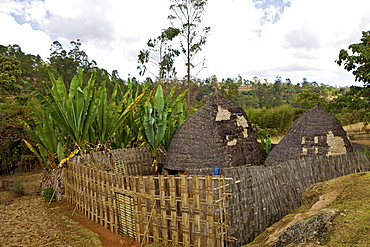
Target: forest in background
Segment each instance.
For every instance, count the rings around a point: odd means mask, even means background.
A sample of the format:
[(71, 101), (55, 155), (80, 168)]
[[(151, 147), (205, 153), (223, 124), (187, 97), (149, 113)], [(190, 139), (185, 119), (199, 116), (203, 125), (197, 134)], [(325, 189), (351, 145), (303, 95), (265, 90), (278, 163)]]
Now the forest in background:
[[(115, 100), (118, 111), (123, 111), (127, 108), (118, 107), (129, 91), (132, 102), (141, 93), (145, 91), (159, 94), (157, 85), (161, 85), (164, 102), (172, 103), (186, 90), (190, 91), (189, 102), (184, 103), (187, 110), (181, 110), (181, 122), (178, 118), (172, 133), (187, 117), (204, 103), (217, 88), (224, 96), (233, 100), (245, 110), (249, 119), (253, 124), (260, 139), (270, 136), (283, 135), (297, 118), (314, 105), (319, 104), (334, 115), (344, 125), (360, 122), (368, 122), (369, 116), (369, 87), (335, 87), (316, 82), (310, 82), (304, 77), (300, 83), (293, 84), (288, 78), (284, 80), (277, 75), (274, 83), (258, 78), (245, 79), (240, 77), (223, 79), (219, 80), (216, 75), (205, 79), (179, 79), (153, 80), (149, 77), (141, 82), (133, 78), (122, 79), (116, 71), (109, 72), (102, 68), (99, 68), (94, 60), (89, 60), (88, 56), (81, 48), (81, 44), (79, 40), (70, 42), (70, 49), (64, 49), (57, 41), (52, 44), (50, 56), (46, 62), (39, 55), (25, 54), (18, 45), (0, 45), (0, 145), (1, 173), (7, 173), (17, 168), (23, 170), (32, 169), (40, 160), (26, 145), (25, 140), (35, 147), (38, 145), (26, 130), (26, 122), (31, 130), (35, 129), (43, 114), (43, 110), (32, 92), (33, 88), (46, 95), (58, 79), (63, 82), (66, 91), (70, 90), (74, 77), (78, 75), (78, 70), (82, 74), (80, 84), (81, 88), (87, 87), (90, 78), (94, 77), (93, 87), (106, 90), (106, 105)], [(136, 145), (151, 145), (142, 122), (143, 115), (125, 117), (122, 129), (133, 132), (136, 138), (125, 136), (128, 141), (120, 143), (119, 147), (132, 147)], [(170, 137), (165, 141), (156, 143), (157, 147), (162, 145), (167, 146)], [(65, 156), (72, 150), (64, 145)], [(170, 119), (166, 114), (166, 119), (161, 119), (167, 123)], [(137, 130), (133, 131), (133, 125), (137, 125)], [(173, 111), (167, 104), (168, 112)], [(144, 103), (151, 99), (144, 98)], [(143, 103), (138, 108), (148, 105)]]

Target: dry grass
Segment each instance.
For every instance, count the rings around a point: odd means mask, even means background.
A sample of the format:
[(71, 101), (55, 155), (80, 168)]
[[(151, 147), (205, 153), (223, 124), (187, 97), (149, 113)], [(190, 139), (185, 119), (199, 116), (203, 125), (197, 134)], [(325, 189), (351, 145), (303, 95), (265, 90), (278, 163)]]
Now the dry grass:
[(50, 207), (38, 193), (42, 172), (38, 172), (24, 173), (7, 176), (0, 176), (0, 185), (2, 180), (10, 180), (22, 184), (24, 191), (24, 196), (17, 195), (14, 191), (5, 191), (0, 187), (0, 246), (81, 246), (92, 247), (103, 246), (98, 235), (83, 227), (70, 218), (70, 212), (65, 211), (60, 203), (53, 203)]
[(356, 131), (360, 130), (365, 126), (364, 123), (365, 122), (360, 122), (358, 123), (349, 125), (343, 126), (343, 129), (346, 131)]
[(353, 175), (351, 180), (345, 184), (345, 187), (343, 191), (333, 203), (330, 207), (341, 209), (341, 214), (336, 218), (331, 232), (327, 238), (326, 244), (333, 246), (367, 246), (370, 242), (370, 173), (361, 173), (361, 176)]

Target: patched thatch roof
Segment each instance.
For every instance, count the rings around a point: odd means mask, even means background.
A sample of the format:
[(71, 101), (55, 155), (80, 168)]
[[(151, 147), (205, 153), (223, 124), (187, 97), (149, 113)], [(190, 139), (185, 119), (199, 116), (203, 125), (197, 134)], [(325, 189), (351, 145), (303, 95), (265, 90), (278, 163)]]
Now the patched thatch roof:
[(211, 98), (192, 115), (178, 130), (173, 137), (165, 163), (164, 168), (169, 170), (184, 171), (189, 174), (209, 174), (215, 168), (222, 168), (249, 165), (259, 165), (263, 164), (263, 156), (262, 151), (244, 111), (232, 101), (224, 97), (216, 91)]
[(317, 104), (294, 122), (284, 137), (273, 149), (269, 154), (265, 162), (266, 165), (271, 165), (278, 164), (291, 159), (295, 159), (299, 158), (303, 159), (308, 156), (314, 156), (318, 155), (325, 156), (338, 155), (345, 154), (352, 151), (352, 146), (347, 136), (345, 131), (338, 120)]

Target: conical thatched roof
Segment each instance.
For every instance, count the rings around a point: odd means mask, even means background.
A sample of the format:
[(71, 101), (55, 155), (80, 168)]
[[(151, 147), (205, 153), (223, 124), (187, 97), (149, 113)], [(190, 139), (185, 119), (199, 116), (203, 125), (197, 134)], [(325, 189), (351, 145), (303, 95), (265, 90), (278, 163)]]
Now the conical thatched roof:
[(216, 91), (211, 98), (192, 115), (178, 130), (173, 137), (165, 163), (164, 168), (170, 170), (183, 171), (189, 174), (207, 174), (214, 168), (222, 168), (249, 165), (259, 165), (263, 164), (263, 156), (262, 151), (244, 111), (232, 101), (224, 97)]
[(345, 131), (338, 120), (317, 104), (294, 122), (284, 137), (273, 149), (269, 154), (265, 162), (266, 165), (271, 165), (278, 164), (291, 159), (295, 159), (299, 158), (303, 159), (308, 156), (317, 156), (315, 155), (326, 156), (345, 154), (352, 151), (352, 146), (347, 136)]

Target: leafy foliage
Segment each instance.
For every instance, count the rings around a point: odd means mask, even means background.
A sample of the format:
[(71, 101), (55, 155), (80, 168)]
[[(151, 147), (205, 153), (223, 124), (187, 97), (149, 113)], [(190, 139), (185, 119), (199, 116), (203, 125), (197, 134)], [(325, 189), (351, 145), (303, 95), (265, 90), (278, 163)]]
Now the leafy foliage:
[(57, 165), (60, 161), (64, 159), (76, 148), (85, 148), (90, 144), (99, 144), (106, 145), (110, 143), (110, 138), (114, 137), (116, 132), (122, 125), (128, 113), (141, 99), (144, 95), (144, 92), (135, 99), (124, 109), (121, 102), (117, 100), (117, 85), (112, 93), (110, 101), (107, 100), (107, 93), (105, 83), (103, 83), (97, 88), (95, 84), (95, 76), (91, 76), (87, 84), (83, 87), (83, 72), (79, 68), (79, 74), (73, 78), (70, 84), (68, 93), (63, 81), (60, 78), (56, 79), (51, 74), (52, 87), (50, 88), (44, 83), (45, 95), (30, 84), (26, 83), (27, 86), (42, 106), (43, 112), (42, 121), (36, 121), (35, 132), (26, 125), (29, 133), (35, 140), (38, 144), (38, 150), (32, 147), (29, 148), (46, 164), (51, 165)]
[(158, 163), (158, 151), (161, 150), (164, 154), (168, 149), (173, 136), (176, 131), (183, 123), (185, 121), (186, 115), (183, 99), (186, 93), (186, 89), (173, 100), (172, 99), (175, 92), (175, 87), (172, 88), (167, 97), (164, 96), (162, 86), (158, 84), (157, 88), (152, 92), (142, 106), (142, 124), (144, 128), (145, 138), (148, 144), (150, 145), (154, 159), (153, 164), (153, 172), (156, 173), (160, 170), (160, 166)]
[(370, 121), (370, 86), (365, 87), (351, 86), (349, 91), (338, 97), (332, 100), (329, 104), (329, 108), (332, 113), (336, 115), (336, 117), (340, 120), (343, 125), (351, 124), (364, 121), (367, 125)]
[(323, 99), (319, 93), (303, 92), (301, 94), (300, 92), (298, 99), (297, 98), (297, 103), (301, 105), (301, 107), (308, 110), (318, 104), (324, 108), (327, 108), (327, 102)]
[(180, 37), (181, 52), (185, 55), (186, 59), (187, 72), (187, 79), (190, 80), (190, 69), (194, 67), (193, 60), (197, 53), (201, 51), (202, 47), (206, 42), (207, 36), (210, 31), (210, 27), (202, 27), (201, 25), (206, 6), (208, 2), (207, 0), (171, 0), (173, 4), (171, 4), (170, 8), (174, 15), (169, 15), (168, 18), (170, 20), (173, 27), (177, 27), (180, 31)]
[(352, 71), (355, 77), (356, 81), (362, 81), (366, 85), (370, 85), (370, 31), (363, 31), (362, 34), (361, 43), (352, 44), (347, 48), (352, 52), (350, 53), (343, 49), (340, 51), (338, 60), (335, 60), (339, 66), (344, 65), (344, 69), (348, 71)]
[(54, 188), (52, 187), (47, 187), (49, 188), (45, 188), (43, 191), (42, 197), (43, 196), (45, 201), (47, 202), (52, 201), (56, 201), (56, 197), (54, 195)]
[(2, 97), (6, 95), (13, 95), (17, 94), (21, 91), (21, 87), (17, 83), (19, 79), (21, 73), (20, 64), (16, 57), (10, 56), (12, 57), (7, 57), (1, 54), (0, 55), (0, 92)]
[(55, 71), (63, 80), (67, 82), (71, 81), (73, 77), (77, 74), (79, 68), (81, 68), (83, 72), (87, 73), (92, 70), (96, 67), (96, 63), (93, 59), (91, 62), (88, 58), (88, 56), (81, 48), (82, 42), (78, 39), (75, 41), (71, 41), (69, 51), (66, 51), (63, 47), (58, 41), (54, 41), (51, 48), (51, 53), (49, 59), (51, 67), (55, 69)]
[[(0, 45), (0, 53), (6, 57), (11, 57), (16, 58), (19, 62), (19, 66), (21, 73), (18, 79), (27, 80), (36, 83), (49, 80), (47, 71), (49, 68), (47, 63), (45, 63), (39, 55), (25, 54), (22, 50), (20, 46), (13, 44), (15, 45), (8, 45), (7, 47)], [(20, 84), (21, 80), (18, 80), (18, 84)], [(18, 85), (21, 86), (23, 85)]]
[(157, 156), (158, 148), (162, 145), (167, 151), (173, 135), (173, 134), (182, 124), (185, 120), (186, 116), (183, 99), (185, 95), (186, 90), (177, 96), (174, 100), (172, 99), (176, 88), (174, 86), (166, 98), (165, 98), (162, 87), (159, 83), (156, 90), (152, 92), (148, 99), (144, 102), (142, 112), (142, 122), (145, 132), (145, 137), (148, 143), (152, 148), (152, 153), (154, 157)]
[(36, 111), (37, 109), (32, 101), (27, 105), (22, 105), (13, 99), (7, 97), (4, 102), (0, 103), (0, 174), (8, 174), (14, 170), (27, 171), (35, 168), (38, 164), (37, 159), (21, 140), (29, 137), (22, 124), (21, 121), (25, 121), (32, 117), (30, 113), (31, 109)]
[[(186, 76), (188, 87), (187, 107), (190, 109), (191, 79), (191, 69), (195, 67), (194, 60), (196, 56), (201, 50), (205, 44), (210, 31), (210, 27), (202, 27), (202, 18), (205, 12), (205, 9), (208, 2), (207, 0), (171, 0), (172, 3), (169, 9), (173, 11), (173, 15), (169, 15), (168, 17), (173, 27), (180, 29), (180, 41), (181, 51), (185, 57), (185, 65), (187, 69), (187, 76)], [(205, 60), (201, 63), (204, 67)]]
[(256, 109), (250, 108), (246, 110), (247, 115), (252, 123), (254, 123), (255, 127), (258, 132), (263, 131), (262, 133), (259, 133), (259, 135), (263, 134), (262, 136), (281, 134), (285, 133), (293, 122), (295, 118), (294, 111), (289, 105), (283, 105), (276, 108), (268, 108)]
[(272, 145), (271, 140), (269, 136), (265, 136), (260, 139), (261, 141), (261, 145), (264, 156), (265, 157), (267, 157), (270, 152), (272, 148)]
[(174, 65), (174, 61), (175, 57), (179, 56), (180, 52), (172, 47), (168, 42), (171, 41), (179, 34), (180, 30), (176, 28), (170, 27), (162, 31), (161, 35), (154, 39), (149, 39), (147, 43), (148, 50), (141, 50), (138, 56), (138, 61), (141, 65), (137, 66), (140, 71), (140, 75), (144, 75), (147, 70), (147, 64), (150, 63), (154, 64), (158, 69), (158, 75), (155, 76), (160, 80), (176, 75), (176, 71)]
[(224, 80), (221, 87), (221, 94), (227, 98), (232, 99), (230, 100), (235, 100), (238, 96), (238, 84), (233, 82), (232, 79), (228, 78), (225, 82)]

